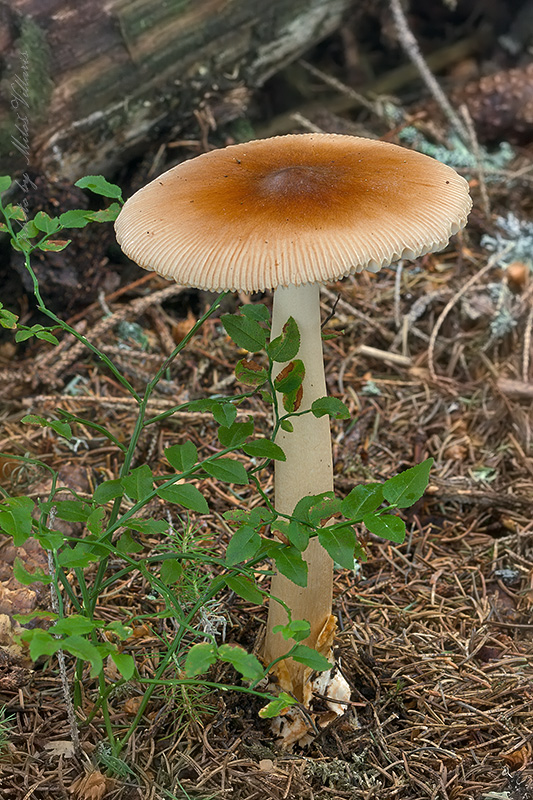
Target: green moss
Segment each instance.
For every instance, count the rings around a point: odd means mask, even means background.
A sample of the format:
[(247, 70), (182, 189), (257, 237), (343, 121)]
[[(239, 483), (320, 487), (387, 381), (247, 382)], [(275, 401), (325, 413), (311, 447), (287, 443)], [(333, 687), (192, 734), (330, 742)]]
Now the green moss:
[[(50, 75), (50, 51), (44, 31), (30, 17), (25, 17), (21, 23), (20, 34), (17, 44), (20, 54), (26, 54), (28, 67), (27, 75), (28, 99), (31, 114), (33, 118), (42, 116), (48, 107), (54, 84)], [(14, 69), (17, 74), (21, 71)]]
[(11, 57), (3, 74), (0, 90), (6, 99), (6, 112), (2, 114), (0, 129), (0, 164), (13, 158), (16, 165), (24, 169), (26, 161), (25, 157), (14, 144), (13, 140), (23, 138), (17, 127), (17, 109), (9, 107), (17, 92), (28, 103), (27, 107), (19, 103), (19, 113), (27, 117), (28, 130), (30, 141), (37, 128), (39, 122), (47, 113), (54, 84), (51, 78), (51, 61), (50, 52), (45, 33), (33, 19), (26, 17), (21, 20), (15, 54)]

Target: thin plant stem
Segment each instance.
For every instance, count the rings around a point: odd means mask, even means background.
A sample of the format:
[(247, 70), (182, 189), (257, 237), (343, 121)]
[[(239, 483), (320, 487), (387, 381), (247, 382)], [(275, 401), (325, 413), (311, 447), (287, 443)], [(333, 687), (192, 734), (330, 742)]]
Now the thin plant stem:
[(53, 312), (47, 308), (41, 296), (38, 281), (30, 262), (30, 254), (25, 251), (25, 266), (32, 280), (34, 295), (36, 299), (39, 310), (55, 322), (61, 329), (70, 333), (80, 342), (85, 346), (105, 364), (123, 387), (139, 402), (140, 398), (138, 394), (133, 387), (109, 358), (94, 345), (84, 336), (77, 331), (60, 318)]
[[(81, 748), (77, 720), (72, 700), (66, 667), (64, 652), (61, 647), (57, 652), (58, 665), (63, 695), (72, 742), (76, 755), (81, 755)], [(47, 551), (48, 567), (49, 574), (52, 578), (50, 585), (50, 593), (52, 609), (56, 614), (60, 615), (60, 596), (55, 574), (55, 568), (52, 551)]]

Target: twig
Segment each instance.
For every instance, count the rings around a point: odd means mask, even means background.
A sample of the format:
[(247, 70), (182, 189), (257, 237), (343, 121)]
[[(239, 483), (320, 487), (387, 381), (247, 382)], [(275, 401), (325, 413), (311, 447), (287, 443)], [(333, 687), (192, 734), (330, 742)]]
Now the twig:
[(403, 269), (403, 262), (401, 259), (397, 265), (396, 269), (394, 293), (394, 319), (397, 331), (401, 326), (402, 319), (401, 314), (401, 284)]
[(476, 164), (476, 168), (483, 210), (486, 216), (490, 218), (490, 203), (486, 185), (485, 174), (479, 144), (471, 115), (466, 104), (461, 104), (460, 109), (469, 137), (472, 151)]
[(530, 350), (531, 344), (531, 335), (533, 323), (533, 304), (532, 302), (528, 315), (524, 334), (524, 338), (522, 358), (522, 378), (525, 384), (528, 382), (529, 374)]
[(417, 41), (409, 27), (399, 0), (390, 0), (390, 5), (400, 43), (411, 60), (416, 67), (430, 92), (451, 124), (465, 144), (469, 144), (469, 138), (467, 130), (454, 110), (430, 69), (421, 52)]
[(412, 366), (412, 359), (408, 356), (403, 355), (387, 351), (381, 350), (377, 348), (365, 345), (360, 345), (357, 349), (357, 353), (362, 355), (394, 364), (398, 366), (408, 367)]
[[(308, 118), (312, 118), (314, 114), (326, 110), (334, 114), (341, 114), (354, 107), (356, 103), (354, 99), (345, 94), (339, 95), (332, 94), (331, 98), (327, 97), (305, 103), (295, 110), (272, 117), (265, 124), (258, 127), (256, 131), (258, 138), (264, 138), (288, 132), (293, 129), (293, 115), (295, 111)], [(427, 62), (431, 69), (437, 72), (446, 68), (483, 49), (487, 40), (487, 32), (479, 29), (475, 34), (438, 50), (428, 55)], [(407, 63), (368, 83), (364, 88), (367, 95), (375, 96), (393, 94), (410, 82), (416, 79), (418, 73), (413, 64)]]
[[(129, 317), (137, 317), (143, 314), (148, 308), (184, 291), (185, 287), (175, 284), (164, 289), (133, 301), (129, 304), (100, 320), (91, 332), (91, 338), (96, 342), (100, 336), (119, 322)], [(45, 382), (52, 382), (86, 349), (81, 342), (77, 342), (69, 348), (51, 369)]]
[(475, 273), (448, 302), (439, 316), (432, 330), (429, 341), (428, 350), (428, 367), (431, 379), (437, 381), (437, 376), (434, 364), (434, 351), (438, 333), (450, 311), (461, 297), (484, 275), (495, 266), (512, 245), (512, 242), (502, 250), (493, 254), (486, 265)]
[(377, 106), (365, 98), (365, 97), (334, 77), (324, 72), (303, 59), (300, 59), (298, 63), (313, 75), (337, 91), (353, 100), (355, 104), (363, 107), (379, 117), (383, 118), (384, 116)]
[(292, 119), (299, 125), (303, 128), (313, 133), (324, 133), (324, 130), (310, 121), (307, 117), (298, 112), (292, 113)]

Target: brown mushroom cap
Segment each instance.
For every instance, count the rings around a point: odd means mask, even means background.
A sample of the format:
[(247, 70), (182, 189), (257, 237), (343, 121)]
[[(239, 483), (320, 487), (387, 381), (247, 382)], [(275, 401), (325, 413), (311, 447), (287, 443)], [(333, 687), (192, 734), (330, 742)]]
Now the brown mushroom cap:
[(391, 144), (352, 136), (312, 133), (252, 141), (207, 153), (175, 166), (128, 199), (115, 223), (118, 242), (132, 260), (184, 285), (213, 290), (229, 289), (250, 292), (280, 286), (333, 280), (363, 269), (374, 271), (401, 258), (413, 258), (445, 247), (451, 235), (464, 226), (471, 204), (466, 181), (449, 167), (429, 157)]

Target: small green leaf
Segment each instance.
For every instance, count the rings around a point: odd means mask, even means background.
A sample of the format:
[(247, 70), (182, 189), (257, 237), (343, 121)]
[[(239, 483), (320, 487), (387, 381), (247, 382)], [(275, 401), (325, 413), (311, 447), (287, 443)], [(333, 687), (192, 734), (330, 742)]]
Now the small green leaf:
[(334, 561), (347, 569), (354, 569), (354, 554), (356, 542), (356, 534), (354, 529), (350, 526), (335, 527), (335, 528), (327, 526), (318, 530), (318, 538), (320, 543), (326, 550)]
[(7, 204), (3, 209), (3, 214), (5, 218), (10, 219), (14, 219), (18, 221), (23, 221), (26, 219), (26, 215), (22, 207), (15, 205), (11, 204)]
[(51, 218), (46, 212), (40, 211), (35, 216), (33, 220), (35, 226), (38, 230), (50, 235), (60, 229), (59, 219), (55, 218)]
[(283, 394), (288, 394), (296, 391), (301, 385), (305, 376), (305, 368), (303, 363), (300, 359), (295, 359), (288, 364), (277, 376), (274, 381), (275, 390)]
[(262, 386), (268, 379), (268, 370), (253, 360), (242, 359), (237, 364), (235, 368), (235, 375), (238, 381), (246, 385), (257, 387)]
[(235, 531), (228, 545), (226, 553), (226, 564), (233, 565), (254, 557), (261, 545), (261, 537), (250, 525), (243, 525)]
[(81, 615), (73, 614), (72, 615), (58, 619), (53, 626), (49, 629), (49, 633), (60, 636), (81, 635), (89, 633), (99, 626), (95, 621)]
[(359, 485), (353, 488), (345, 498), (341, 501), (341, 510), (344, 516), (349, 519), (355, 521), (361, 521), (365, 514), (373, 512), (383, 503), (383, 489), (382, 484), (374, 483), (364, 485)]
[[(69, 440), (72, 436), (72, 431), (70, 426), (68, 423), (55, 420), (48, 420), (40, 416), (32, 414), (27, 414), (20, 421), (25, 424), (35, 424), (52, 429), (55, 433)], [(32, 331), (29, 335), (33, 335)]]
[(222, 513), (223, 518), (231, 523), (235, 524), (239, 524), (247, 522), (250, 520), (250, 511), (241, 509), (232, 509), (228, 511)]
[(57, 557), (59, 565), (67, 569), (84, 568), (88, 566), (91, 562), (100, 560), (99, 555), (92, 551), (89, 545), (79, 542), (73, 548), (67, 547), (58, 553)]
[(287, 527), (286, 534), (292, 545), (302, 552), (306, 549), (309, 543), (310, 533), (310, 528), (306, 525), (296, 520), (291, 520)]
[(86, 188), (99, 195), (111, 198), (122, 198), (122, 190), (116, 185), (109, 183), (102, 175), (92, 175), (90, 176), (86, 176), (76, 181), (74, 185), (82, 189)]
[(59, 345), (59, 340), (52, 334), (48, 331), (40, 331), (36, 333), (36, 339), (43, 340), (55, 345)]
[(201, 514), (209, 513), (209, 508), (206, 500), (200, 491), (194, 485), (185, 483), (179, 485), (175, 484), (167, 487), (161, 487), (157, 489), (157, 495), (168, 502), (180, 504), (186, 508), (197, 512)]
[(103, 481), (95, 490), (93, 497), (94, 501), (99, 504), (106, 504), (107, 502), (123, 495), (124, 491), (121, 479), (112, 479), (114, 480)]
[(241, 575), (226, 577), (225, 581), (229, 588), (236, 594), (243, 599), (256, 605), (261, 605), (263, 601), (263, 596), (254, 583), (249, 579)]
[(232, 459), (226, 458), (217, 458), (216, 460), (204, 463), (203, 468), (207, 474), (222, 481), (229, 483), (234, 483), (240, 485), (245, 485), (249, 483), (248, 475), (242, 463)]
[(13, 618), (17, 621), (22, 625), (24, 625), (30, 622), (35, 619), (39, 619), (54, 620), (58, 618), (58, 615), (53, 612), (46, 611), (35, 610), (26, 614), (13, 614)]
[(267, 333), (256, 321), (247, 317), (235, 315), (224, 315), (220, 318), (227, 333), (237, 346), (254, 353), (265, 348)]
[(298, 326), (293, 317), (291, 316), (284, 325), (281, 334), (270, 342), (267, 347), (267, 353), (273, 361), (280, 362), (288, 362), (295, 358), (300, 348), (300, 335)]
[(29, 239), (37, 237), (40, 234), (33, 220), (31, 219), (27, 220), (18, 233), (17, 238)]
[(253, 441), (249, 442), (242, 446), (242, 450), (249, 456), (260, 458), (268, 458), (280, 461), (286, 461), (286, 457), (281, 447), (275, 443), (268, 439), (258, 439)]
[(78, 209), (67, 211), (60, 215), (59, 222), (63, 228), (82, 228), (89, 224), (90, 220), (87, 218), (88, 212), (87, 210)]
[(254, 423), (251, 417), (246, 423), (234, 422), (228, 427), (224, 426), (220, 426), (218, 430), (218, 437), (221, 444), (224, 448), (228, 448), (237, 447), (246, 441), (251, 434), (252, 436), (254, 429)]
[(294, 431), (294, 427), (292, 423), (288, 420), (282, 420), (280, 426), (283, 431), (291, 433)]
[(167, 558), (162, 563), (160, 571), (160, 579), (167, 585), (171, 585), (180, 581), (183, 576), (183, 568), (180, 561), (175, 558)]
[(398, 543), (402, 543), (405, 538), (406, 530), (404, 521), (398, 516), (387, 514), (381, 515), (370, 513), (363, 516), (363, 522), (370, 532), (382, 538)]
[(188, 440), (182, 444), (173, 445), (165, 449), (164, 453), (171, 466), (179, 472), (185, 472), (191, 469), (198, 462), (198, 452), (196, 447), (192, 441)]
[(170, 524), (166, 521), (161, 519), (143, 519), (134, 517), (127, 520), (122, 523), (126, 528), (140, 532), (147, 535), (154, 535), (163, 534), (167, 532)]
[(196, 411), (201, 412), (208, 411), (212, 413), (214, 418), (218, 424), (223, 425), (227, 427), (231, 425), (235, 420), (237, 412), (236, 407), (230, 402), (211, 399), (196, 400), (188, 404), (189, 411)]
[(204, 642), (192, 646), (188, 653), (185, 661), (184, 670), (188, 677), (192, 677), (206, 672), (211, 665), (215, 663), (217, 656), (217, 650), (215, 645), (208, 642)]
[(43, 571), (40, 567), (36, 567), (33, 572), (29, 572), (25, 567), (21, 559), (17, 556), (14, 561), (13, 568), (13, 574), (16, 580), (25, 585), (30, 585), (35, 582), (39, 582), (44, 584), (48, 584), (52, 582), (52, 577)]
[[(15, 340), (17, 343), (25, 341), (33, 337), (35, 332), (30, 329), (26, 329), (20, 328), (15, 335)], [(21, 420), (24, 422), (24, 418)], [(33, 415), (27, 415), (30, 416), (35, 416)]]
[(87, 519), (86, 525), (88, 530), (93, 536), (97, 537), (101, 536), (103, 529), (103, 525), (105, 517), (105, 510), (101, 507), (94, 509), (91, 513)]
[(223, 513), (223, 517), (231, 523), (241, 524), (242, 523), (250, 523), (254, 528), (263, 524), (272, 522), (275, 518), (275, 513), (264, 507), (258, 506), (251, 510), (233, 509)]
[(263, 304), (257, 303), (251, 303), (240, 306), (239, 310), (242, 315), (248, 318), (261, 322), (270, 323), (270, 310)]
[(70, 522), (79, 522), (86, 523), (92, 511), (92, 507), (83, 501), (79, 500), (69, 500), (61, 501), (57, 500), (41, 504), (42, 510), (47, 510), (54, 506), (56, 515), (59, 519)]
[(28, 538), (32, 536), (34, 502), (28, 497), (18, 497), (8, 498), (0, 502), (0, 530), (13, 537), (13, 542), (16, 547), (22, 546)]
[(18, 320), (18, 316), (3, 307), (0, 302), (0, 326), (7, 329), (14, 329)]
[(72, 432), (71, 427), (68, 423), (55, 420), (49, 420), (46, 426), (51, 428), (54, 432), (63, 437), (67, 439), (72, 439)]
[(260, 394), (262, 401), (266, 404), (273, 405), (274, 403), (274, 399), (272, 393), (266, 390), (260, 390)]
[(318, 418), (328, 415), (334, 419), (350, 419), (350, 413), (347, 407), (340, 399), (333, 397), (322, 397), (313, 401), (311, 408), (313, 415)]
[(44, 531), (35, 531), (34, 536), (46, 550), (56, 551), (65, 544), (65, 535), (56, 531), (50, 531), (45, 529)]
[(132, 628), (124, 625), (120, 621), (116, 620), (109, 623), (105, 626), (106, 630), (114, 633), (119, 639), (124, 640), (128, 638), (132, 635)]
[(115, 545), (116, 549), (121, 553), (126, 554), (133, 554), (142, 552), (144, 548), (142, 544), (135, 540), (129, 531), (126, 531), (120, 536)]
[(303, 391), (300, 386), (299, 388), (293, 391), (283, 394), (282, 402), (284, 410), (289, 413), (293, 413), (298, 410), (301, 404), (302, 398), (302, 393)]
[(71, 240), (47, 240), (39, 243), (35, 246), (40, 250), (45, 251), (59, 252), (65, 249), (71, 242)]
[(292, 639), (298, 642), (302, 641), (310, 635), (310, 623), (306, 620), (294, 620), (285, 625), (278, 625), (273, 627), (273, 633), (281, 633), (281, 634), (285, 640)]
[(324, 493), (322, 496), (316, 496), (316, 502), (309, 508), (308, 517), (312, 525), (319, 525), (323, 523), (339, 512), (341, 509), (341, 500), (335, 497), (332, 492)]
[(122, 677), (127, 681), (132, 679), (135, 673), (135, 661), (132, 655), (116, 651), (111, 651), (110, 656)]
[(34, 661), (43, 656), (51, 656), (61, 648), (61, 642), (46, 631), (39, 628), (34, 628), (36, 629), (23, 631), (20, 635), (22, 640), (29, 642), (29, 650), (30, 656)]
[[(274, 549), (271, 548), (269, 554), (274, 558), (278, 571), (291, 581), (296, 584), (303, 587), (307, 587), (307, 581), (308, 565), (297, 548), (291, 545), (280, 545)], [(270, 543), (271, 545), (278, 543)]]
[(276, 517), (276, 513), (265, 507), (258, 506), (249, 511), (249, 516), (250, 524), (256, 526), (272, 522)]
[(12, 183), (12, 181), (11, 177), (7, 176), (0, 176), (0, 193), (7, 191), (10, 187)]
[(236, 670), (247, 680), (258, 681), (264, 676), (264, 668), (256, 657), (239, 646), (235, 645), (223, 644), (218, 649), (218, 657), (223, 661), (231, 663)]
[(227, 402), (212, 401), (213, 405), (211, 411), (215, 420), (219, 425), (230, 426), (235, 420), (237, 414), (237, 410), (234, 404)]
[(259, 716), (264, 719), (274, 718), (282, 714), (292, 706), (298, 704), (298, 700), (292, 697), (285, 692), (280, 692), (279, 696), (275, 700), (271, 701), (265, 706), (259, 710)]
[(102, 657), (97, 647), (82, 636), (72, 635), (61, 641), (61, 648), (78, 658), (91, 664), (90, 677), (94, 678), (102, 671), (103, 665)]
[(290, 652), (290, 657), (294, 660), (307, 666), (317, 672), (325, 671), (331, 669), (332, 665), (326, 658), (315, 650), (305, 645), (297, 644)]
[(430, 469), (433, 463), (433, 458), (428, 458), (423, 462), (413, 467), (402, 472), (386, 481), (383, 485), (383, 496), (390, 504), (400, 508), (410, 507), (422, 497), (428, 485)]
[(334, 496), (333, 491), (328, 491), (320, 494), (307, 496), (303, 497), (296, 505), (293, 512), (292, 517), (297, 520), (305, 522), (313, 526), (318, 525), (329, 518), (340, 510), (341, 504), (340, 500)]
[(147, 464), (144, 464), (131, 471), (129, 475), (121, 479), (125, 492), (132, 500), (139, 501), (145, 500), (151, 493), (153, 489), (153, 472)]
[(116, 203), (112, 203), (108, 208), (93, 212), (88, 212), (88, 219), (92, 222), (102, 223), (115, 221), (121, 210), (120, 204)]

